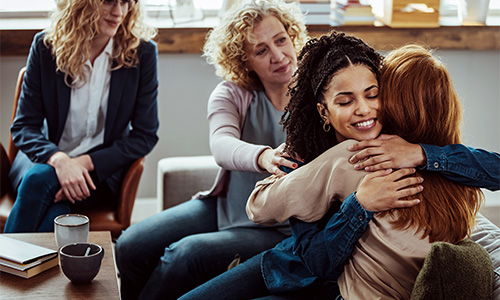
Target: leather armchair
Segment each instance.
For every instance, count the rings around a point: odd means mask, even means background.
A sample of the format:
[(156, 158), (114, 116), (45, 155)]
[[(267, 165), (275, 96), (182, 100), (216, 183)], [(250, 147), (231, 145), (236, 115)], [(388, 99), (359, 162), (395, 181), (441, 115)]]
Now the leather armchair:
[[(145, 158), (142, 157), (133, 162), (126, 173), (121, 187), (117, 205), (115, 206), (104, 206), (90, 209), (82, 209), (71, 212), (87, 215), (90, 220), (90, 231), (110, 231), (113, 239), (116, 240), (120, 235), (123, 230), (130, 226), (132, 212), (141, 176), (144, 168)], [(8, 178), (8, 174), (12, 163), (18, 150), (12, 141), (12, 137), (10, 137), (8, 154), (2, 144), (0, 156), (1, 168), (0, 178), (1, 182), (0, 215), (0, 232), (3, 232), (5, 223), (15, 200), (15, 192)], [(22, 68), (19, 73), (16, 86), (13, 112), (12, 119), (14, 119), (21, 90), (25, 68)]]

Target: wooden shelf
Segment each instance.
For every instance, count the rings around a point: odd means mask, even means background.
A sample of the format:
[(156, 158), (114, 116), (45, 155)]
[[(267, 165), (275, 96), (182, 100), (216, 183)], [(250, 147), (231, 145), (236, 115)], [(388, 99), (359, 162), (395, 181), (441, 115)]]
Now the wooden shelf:
[[(333, 29), (355, 35), (365, 41), (378, 50), (390, 50), (407, 43), (415, 42), (424, 44), (432, 48), (443, 50), (500, 50), (500, 26), (442, 26), (438, 28), (397, 28), (369, 26), (348, 26), (332, 27), (328, 25), (309, 25), (308, 29), (311, 36), (317, 36), (327, 33)], [(155, 40), (158, 44), (159, 53), (193, 53), (198, 54), (202, 52), (202, 48), (205, 41), (205, 37), (210, 28), (206, 27), (160, 28)], [(0, 34), (0, 56), (24, 56), (28, 53), (33, 37), (41, 29), (1, 29)]]

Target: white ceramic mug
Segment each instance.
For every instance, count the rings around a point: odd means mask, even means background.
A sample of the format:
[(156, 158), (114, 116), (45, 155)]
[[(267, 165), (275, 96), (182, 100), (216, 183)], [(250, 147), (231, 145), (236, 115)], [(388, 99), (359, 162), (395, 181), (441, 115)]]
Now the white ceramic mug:
[(487, 16), (489, 8), (489, 4), (490, 0), (460, 0), (458, 5), (459, 17), (461, 16), (464, 22), (472, 22), (485, 23)]
[(66, 214), (58, 216), (54, 220), (54, 228), (56, 244), (60, 248), (68, 244), (75, 243), (84, 243), (88, 242), (89, 224), (89, 219), (87, 216), (78, 214)]

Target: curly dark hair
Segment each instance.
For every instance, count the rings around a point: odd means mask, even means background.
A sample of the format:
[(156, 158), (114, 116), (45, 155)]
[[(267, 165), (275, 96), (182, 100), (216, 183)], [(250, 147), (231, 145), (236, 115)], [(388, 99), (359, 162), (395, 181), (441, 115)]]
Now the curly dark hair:
[(317, 110), (317, 103), (324, 103), (324, 95), (328, 86), (334, 75), (343, 69), (351, 65), (364, 65), (371, 69), (378, 81), (383, 57), (361, 40), (355, 37), (334, 31), (329, 34), (309, 40), (301, 51), (298, 57), (298, 68), (291, 81), (288, 92), (291, 97), (281, 121), (287, 134), (285, 151), (291, 155), (302, 158), (306, 163), (312, 160), (328, 149), (338, 144), (334, 129), (324, 133), (322, 126), (324, 122)]

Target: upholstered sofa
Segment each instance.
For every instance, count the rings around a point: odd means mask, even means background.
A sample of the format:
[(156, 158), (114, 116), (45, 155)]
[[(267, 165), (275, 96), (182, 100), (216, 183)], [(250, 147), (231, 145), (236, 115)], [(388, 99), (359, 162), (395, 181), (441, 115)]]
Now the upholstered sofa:
[[(213, 156), (188, 156), (184, 157), (172, 157), (161, 159), (158, 164), (157, 191), (158, 209), (163, 210), (181, 203), (192, 198), (197, 192), (210, 189), (220, 168), (215, 162)], [(492, 290), (492, 299), (496, 300), (500, 300), (500, 229), (486, 218), (481, 216), (477, 221), (477, 228), (484, 229), (473, 233), (472, 239), (485, 248), (492, 259), (494, 275), (494, 282)], [(418, 277), (417, 282), (420, 287), (419, 291), (422, 291), (422, 282), (425, 282), (424, 286), (429, 282), (433, 282), (434, 287), (438, 281), (440, 285), (441, 295), (435, 295), (434, 293), (432, 299), (451, 299), (449, 291), (453, 290), (457, 288), (466, 289), (465, 285), (457, 280), (457, 274), (452, 273), (461, 271), (453, 269), (458, 265), (452, 266), (448, 264), (453, 281), (444, 277), (445, 272), (433, 272), (434, 274), (439, 273), (439, 277), (427, 275)], [(416, 296), (412, 294), (412, 299), (425, 299), (429, 296), (424, 293)], [(479, 281), (476, 275), (478, 272), (474, 270), (470, 270), (470, 274), (474, 280)], [(424, 267), (440, 265), (433, 262), (426, 263)], [(426, 287), (423, 290), (429, 293), (433, 289)], [(438, 263), (445, 263), (444, 260)], [(447, 257), (448, 261), (452, 258)]]

